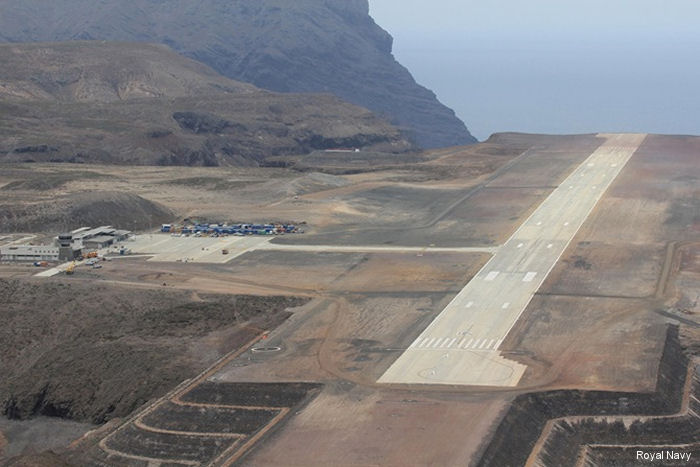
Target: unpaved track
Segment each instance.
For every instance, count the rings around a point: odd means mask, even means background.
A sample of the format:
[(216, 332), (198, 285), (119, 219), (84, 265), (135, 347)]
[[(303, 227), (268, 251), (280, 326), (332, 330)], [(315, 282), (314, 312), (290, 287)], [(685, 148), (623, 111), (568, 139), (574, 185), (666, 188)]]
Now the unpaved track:
[(163, 430), (145, 425), (142, 420), (146, 416), (165, 403), (170, 402), (180, 405), (213, 407), (215, 405), (191, 403), (182, 401), (182, 397), (193, 390), (260, 340), (264, 333), (262, 333), (240, 348), (226, 355), (195, 378), (184, 382), (168, 394), (139, 412), (101, 440), (98, 445), (105, 453), (114, 456), (154, 463), (172, 463), (186, 465), (201, 465), (201, 463), (180, 459), (165, 459), (137, 456), (110, 448), (109, 443), (110, 439), (120, 431), (131, 425), (144, 430), (162, 433), (185, 435), (208, 436), (227, 438), (231, 438), (231, 444), (211, 465), (229, 466), (243, 455), (255, 442), (279, 422), (289, 412), (288, 408), (238, 406), (228, 405), (221, 405), (217, 407), (256, 410), (263, 409), (274, 410), (279, 412), (266, 426), (244, 443), (240, 444), (247, 435), (227, 433), (201, 433), (179, 432), (171, 430)]
[[(636, 422), (642, 422), (647, 420), (664, 419), (671, 419), (694, 414), (690, 406), (690, 399), (695, 396), (692, 393), (693, 375), (696, 370), (696, 366), (700, 363), (700, 358), (696, 358), (691, 360), (688, 365), (685, 382), (683, 389), (681, 408), (677, 413), (669, 415), (657, 415), (647, 416), (643, 415), (625, 416), (607, 416), (601, 415), (595, 417), (597, 421), (604, 421), (611, 424), (617, 422), (621, 422), (626, 425)], [(568, 416), (548, 420), (537, 442), (533, 448), (527, 461), (526, 467), (534, 467), (542, 464), (538, 460), (548, 438), (552, 433), (553, 427), (558, 423), (565, 421), (572, 425), (591, 418), (591, 416)], [(585, 455), (581, 455), (576, 467), (584, 467)], [(628, 445), (612, 445), (594, 444), (591, 446), (623, 447)], [(665, 446), (654, 445), (654, 450)]]

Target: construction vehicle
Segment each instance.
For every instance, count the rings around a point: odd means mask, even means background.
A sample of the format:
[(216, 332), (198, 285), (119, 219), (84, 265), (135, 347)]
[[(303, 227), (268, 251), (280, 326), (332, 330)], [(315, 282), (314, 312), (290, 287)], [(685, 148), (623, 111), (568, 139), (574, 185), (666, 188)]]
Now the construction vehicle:
[(75, 270), (76, 264), (75, 262), (72, 262), (66, 269), (65, 271), (67, 275), (73, 275)]
[(90, 251), (92, 252), (88, 252), (85, 256), (85, 258), (97, 258), (98, 256), (98, 255), (97, 251)]

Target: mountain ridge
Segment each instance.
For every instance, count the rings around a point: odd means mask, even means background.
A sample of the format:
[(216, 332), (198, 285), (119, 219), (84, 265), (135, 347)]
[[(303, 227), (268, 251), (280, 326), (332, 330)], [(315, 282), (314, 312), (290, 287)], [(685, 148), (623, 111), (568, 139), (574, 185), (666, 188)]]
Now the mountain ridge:
[(0, 99), (0, 162), (62, 162), (176, 165), (264, 165), (269, 156), (301, 154), (320, 149), (339, 147), (371, 148), (388, 152), (402, 152), (413, 149), (396, 128), (367, 110), (328, 94), (299, 94), (270, 92), (220, 76), (207, 66), (178, 54), (164, 45), (94, 41), (73, 41), (60, 43), (0, 44)]
[(0, 0), (0, 40), (11, 42), (94, 40), (150, 42), (164, 43), (184, 55), (205, 63), (225, 76), (278, 92), (327, 92), (371, 110), (387, 119), (420, 145), (426, 148), (469, 144), (477, 141), (451, 110), (440, 103), (433, 92), (417, 84), (407, 69), (398, 63), (391, 53), (393, 40), (369, 15), (368, 0), (297, 0), (293, 2), (282, 0), (55, 0), (48, 3), (41, 0)]

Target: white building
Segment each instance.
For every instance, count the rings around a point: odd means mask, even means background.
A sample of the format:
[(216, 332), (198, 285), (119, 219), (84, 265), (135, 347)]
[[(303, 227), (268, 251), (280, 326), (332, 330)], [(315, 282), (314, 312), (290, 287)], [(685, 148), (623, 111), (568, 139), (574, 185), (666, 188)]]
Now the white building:
[(109, 247), (115, 243), (126, 239), (131, 235), (130, 231), (116, 229), (110, 226), (102, 226), (96, 228), (84, 227), (71, 232), (62, 234), (57, 237), (55, 242), (60, 248), (60, 254), (61, 260), (71, 260), (80, 255), (82, 249), (93, 250), (97, 250)]
[(51, 246), (16, 245), (8, 246), (0, 247), (0, 261), (11, 261), (18, 262), (25, 261), (29, 262), (42, 261), (59, 261), (59, 248)]

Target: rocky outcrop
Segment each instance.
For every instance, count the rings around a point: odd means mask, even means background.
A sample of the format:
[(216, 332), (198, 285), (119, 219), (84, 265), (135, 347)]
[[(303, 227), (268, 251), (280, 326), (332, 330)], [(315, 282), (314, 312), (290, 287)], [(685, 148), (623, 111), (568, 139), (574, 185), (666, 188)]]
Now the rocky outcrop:
[[(0, 298), (4, 304), (0, 311), (3, 326), (0, 330), (0, 349), (4, 358), (0, 361), (0, 414), (11, 419), (25, 419), (40, 415), (66, 418), (100, 424), (112, 419), (127, 416), (147, 401), (162, 396), (186, 379), (193, 377), (226, 353), (244, 345), (262, 330), (273, 329), (292, 315), (288, 308), (304, 305), (309, 299), (290, 297), (261, 297), (234, 295), (203, 295), (194, 300), (190, 292), (161, 288), (125, 288), (97, 281), (67, 281), (58, 279), (45, 286), (27, 281), (0, 279)], [(91, 278), (89, 270), (77, 270), (76, 277)], [(210, 351), (192, 352), (193, 347), (203, 349), (212, 346)]]
[[(420, 145), (427, 148), (467, 144), (476, 142), (462, 122), (427, 89), (417, 84), (411, 75), (392, 55), (392, 37), (371, 19), (367, 0), (169, 0), (112, 0), (108, 1), (66, 0), (0, 0), (0, 40), (18, 42), (91, 39), (164, 43), (185, 55), (205, 63), (226, 76), (274, 91), (287, 92), (328, 92), (384, 116)], [(148, 89), (137, 89), (132, 92), (149, 92)]]

